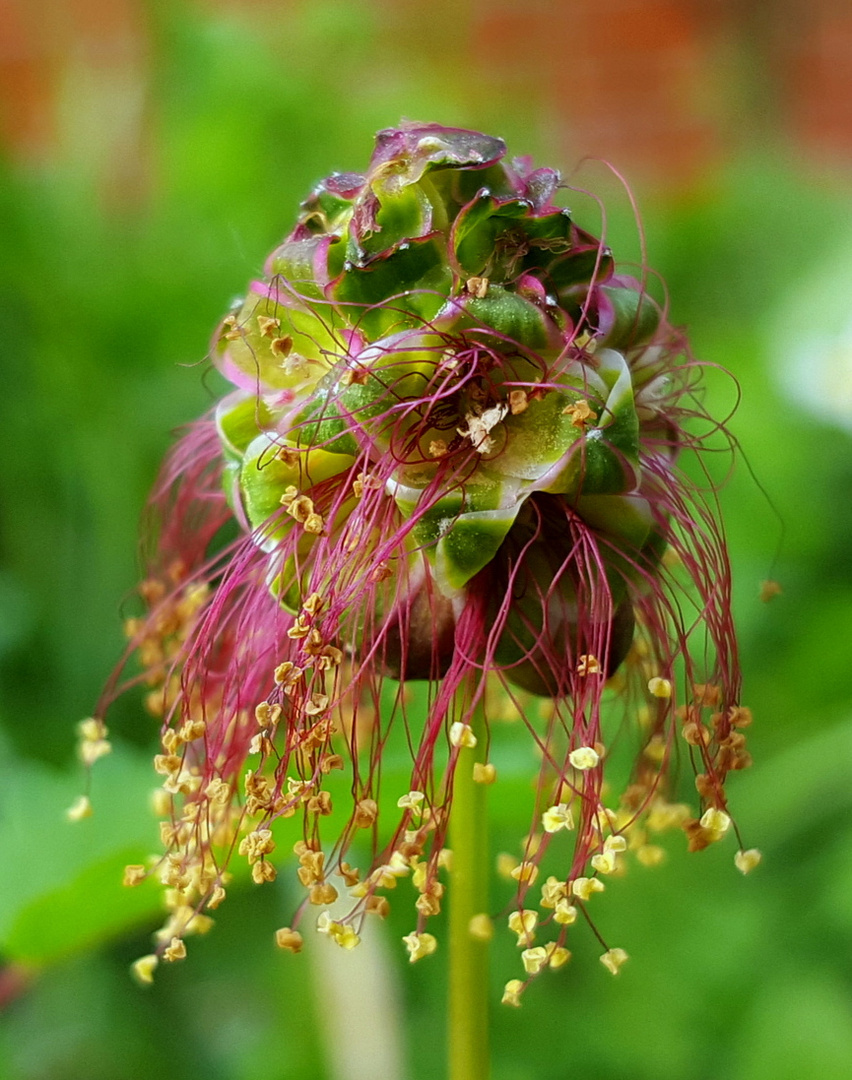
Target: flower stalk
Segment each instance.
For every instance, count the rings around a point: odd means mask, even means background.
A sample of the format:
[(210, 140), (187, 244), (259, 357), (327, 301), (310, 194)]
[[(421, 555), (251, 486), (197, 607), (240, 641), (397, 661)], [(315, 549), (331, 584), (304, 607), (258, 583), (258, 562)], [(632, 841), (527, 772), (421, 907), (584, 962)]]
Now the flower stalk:
[(460, 748), (454, 780), (450, 825), (450, 838), (452, 853), (452, 886), (449, 911), (449, 969), (450, 973), (448, 1027), (449, 1080), (483, 1080), (489, 1076), (489, 945), (492, 932), (489, 899), (489, 861), (487, 804), (488, 784), (476, 766), (485, 764), (487, 755), (487, 731), (483, 707), (474, 705), (470, 725), (476, 745)]

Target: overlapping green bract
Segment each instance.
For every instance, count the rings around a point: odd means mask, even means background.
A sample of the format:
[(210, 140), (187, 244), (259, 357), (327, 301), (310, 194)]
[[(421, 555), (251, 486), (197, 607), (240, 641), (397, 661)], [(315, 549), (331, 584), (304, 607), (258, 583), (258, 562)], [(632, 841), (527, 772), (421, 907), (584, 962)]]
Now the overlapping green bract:
[(560, 176), (521, 159), (507, 164), (502, 140), (434, 125), (412, 125), (380, 133), (367, 176), (337, 173), (318, 186), (304, 204), (293, 234), (267, 259), (265, 280), (254, 282), (243, 305), (226, 320), (216, 344), (217, 364), (242, 390), (224, 401), (217, 412), (235, 508), (272, 548), (293, 521), (267, 527), (286, 489), (346, 474), (361, 457), (389, 472), (380, 479), (412, 526), (410, 547), (427, 552), (440, 593), (451, 598), (494, 558), (533, 494), (560, 496), (636, 554), (654, 540), (653, 516), (642, 496), (639, 454), (642, 420), (658, 423), (640, 399), (660, 397), (667, 356), (657, 343), (671, 337), (656, 305), (635, 280), (615, 274), (610, 252), (572, 222), (570, 212), (553, 204)]

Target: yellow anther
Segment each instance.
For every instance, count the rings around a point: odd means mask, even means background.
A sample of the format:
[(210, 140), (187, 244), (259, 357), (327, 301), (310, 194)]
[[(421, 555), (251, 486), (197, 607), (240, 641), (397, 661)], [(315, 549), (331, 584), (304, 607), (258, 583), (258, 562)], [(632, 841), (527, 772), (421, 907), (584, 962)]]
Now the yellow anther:
[(401, 809), (405, 809), (409, 811), (413, 817), (419, 818), (422, 814), (422, 806), (425, 796), (423, 792), (413, 790), (398, 799), (397, 806)]
[(572, 925), (576, 920), (578, 916), (578, 910), (575, 906), (568, 903), (567, 899), (562, 898), (556, 901), (554, 916), (554, 921), (562, 925)]
[(652, 677), (648, 682), (647, 686), (650, 694), (655, 697), (663, 699), (671, 698), (672, 694), (672, 684), (670, 680), (659, 677)]
[(390, 905), (386, 897), (375, 895), (366, 897), (365, 910), (368, 914), (374, 914), (384, 920), (390, 913)]
[(595, 419), (596, 415), (586, 400), (580, 399), (576, 403), (567, 406), (562, 410), (562, 414), (570, 417), (572, 425), (580, 428), (584, 427), (587, 421)]
[(520, 997), (525, 985), (521, 980), (514, 979), (508, 981), (505, 985), (501, 1003), (515, 1007), (520, 1007), (521, 1002)]
[(250, 863), (254, 862), (275, 849), (275, 843), (273, 839), (271, 830), (261, 829), (247, 834), (239, 844), (239, 854), (247, 857)]
[(172, 797), (160, 787), (152, 790), (149, 797), (152, 813), (157, 817), (163, 817), (169, 814), (172, 808)]
[(294, 518), (297, 522), (304, 524), (309, 517), (315, 513), (313, 500), (309, 496), (289, 494), (291, 490), (289, 487), (281, 498), (281, 504), (286, 506), (288, 514)]
[(92, 816), (93, 811), (89, 796), (81, 795), (74, 802), (65, 812), (67, 819), (72, 822), (76, 822)]
[(562, 829), (572, 830), (575, 826), (573, 813), (569, 805), (565, 803), (559, 803), (551, 807), (542, 814), (542, 826), (547, 833), (554, 833)]
[(344, 656), (342, 650), (334, 646), (328, 645), (324, 645), (317, 660), (317, 668), (322, 671), (330, 669), (332, 667), (338, 666), (342, 663)]
[(171, 776), (177, 772), (182, 767), (182, 759), (177, 755), (170, 754), (166, 755), (155, 755), (153, 761), (155, 771), (161, 775)]
[(571, 894), (578, 899), (582, 901), (588, 901), (593, 893), (605, 891), (605, 884), (596, 878), (584, 877), (578, 877), (571, 882)]
[(77, 726), (78, 733), (82, 739), (92, 742), (97, 742), (106, 738), (108, 734), (108, 730), (102, 720), (97, 718), (87, 718), (79, 723)]
[(731, 825), (731, 820), (728, 814), (717, 808), (710, 807), (700, 818), (700, 825), (710, 833), (714, 839), (719, 839), (727, 832)]
[(278, 703), (273, 705), (267, 702), (261, 702), (255, 708), (255, 718), (259, 726), (263, 728), (275, 726), (278, 722), (280, 718), (282, 709)]
[(549, 876), (541, 888), (542, 899), (541, 902), (541, 907), (550, 909), (555, 908), (560, 899), (564, 899), (567, 895), (567, 886), (565, 882), (560, 880), (553, 876)]
[(570, 961), (572, 954), (568, 949), (560, 946), (553, 946), (550, 950), (548, 961), (548, 966), (555, 970), (563, 966)]
[(728, 719), (732, 726), (737, 727), (748, 727), (752, 722), (752, 713), (750, 708), (741, 706), (733, 706), (728, 712)]
[(325, 711), (328, 707), (330, 699), (328, 694), (323, 693), (315, 693), (311, 695), (310, 699), (305, 705), (304, 710), (307, 715), (312, 716), (318, 715)]
[(307, 780), (303, 780), (299, 778), (287, 777), (287, 783), (288, 795), (292, 798), (298, 798), (305, 803), (310, 797), (312, 782)]
[(511, 871), (511, 877), (520, 883), (530, 885), (534, 884), (539, 872), (537, 865), (535, 863), (523, 861)]
[(434, 953), (437, 947), (437, 940), (432, 934), (411, 932), (402, 939), (408, 951), (409, 957), (409, 961), (413, 963), (425, 957)]
[(215, 910), (226, 898), (226, 891), (221, 885), (217, 885), (213, 890), (209, 899), (206, 904), (207, 909)]
[(752, 849), (738, 851), (734, 858), (735, 866), (744, 874), (748, 874), (761, 863), (762, 855), (759, 849), (754, 848)]
[(147, 873), (146, 866), (139, 864), (133, 864), (125, 867), (122, 884), (126, 887), (133, 887), (138, 885), (145, 880)]
[(529, 402), (528, 394), (523, 389), (515, 389), (510, 391), (508, 396), (509, 408), (512, 415), (517, 415), (523, 412), (528, 408)]
[(303, 939), (300, 933), (288, 927), (284, 927), (276, 931), (275, 936), (275, 942), (278, 947), (286, 951), (294, 953), (300, 952), (303, 946)]
[(578, 676), (586, 676), (599, 674), (603, 671), (599, 659), (592, 654), (583, 654), (578, 659), (576, 668)]
[(618, 827), (618, 816), (617, 812), (609, 808), (599, 804), (593, 817), (592, 822), (597, 831), (602, 834), (607, 831), (611, 831)]
[(354, 949), (360, 942), (360, 936), (355, 932), (354, 928), (351, 924), (343, 923), (333, 923), (329, 935), (335, 942), (340, 947), (348, 951)]
[(355, 948), (360, 942), (360, 937), (355, 931), (351, 924), (343, 923), (333, 920), (328, 912), (324, 910), (318, 918), (316, 925), (317, 932), (327, 935), (341, 947), (348, 950)]
[(469, 924), (469, 930), (470, 936), (479, 941), (488, 942), (493, 938), (494, 932), (493, 922), (490, 916), (484, 913), (480, 913), (472, 917)]
[(607, 875), (613, 873), (616, 868), (617, 862), (617, 857), (615, 852), (609, 851), (596, 854), (591, 858), (590, 862), (593, 869), (602, 874)]
[(534, 934), (538, 921), (538, 913), (531, 909), (521, 909), (511, 912), (508, 918), (508, 926), (510, 930), (518, 935), (518, 945), (527, 944), (534, 939)]
[(481, 299), (487, 295), (489, 284), (489, 280), (487, 277), (475, 276), (466, 280), (466, 289), (468, 293), (476, 298)]
[(428, 447), (428, 455), (432, 458), (439, 458), (443, 456), (447, 453), (447, 443), (442, 439), (430, 440)]
[(309, 894), (309, 902), (314, 905), (321, 906), (327, 906), (332, 904), (338, 899), (338, 893), (335, 887), (328, 882), (313, 885)]
[(710, 739), (710, 733), (705, 725), (692, 722), (688, 722), (682, 726), (682, 736), (687, 743), (694, 746), (703, 746), (707, 745)]
[(370, 377), (369, 369), (359, 364), (357, 367), (348, 367), (341, 375), (339, 381), (339, 385), (343, 386), (358, 385), (365, 385)]
[(684, 804), (671, 804), (661, 799), (654, 802), (646, 819), (647, 826), (653, 833), (681, 827), (690, 816), (689, 807)]
[(694, 699), (696, 704), (711, 707), (719, 704), (722, 697), (722, 692), (719, 686), (711, 684), (693, 684), (693, 691)]
[(356, 805), (353, 817), (354, 824), (356, 828), (370, 828), (374, 823), (378, 814), (378, 806), (374, 799), (361, 799)]
[(599, 958), (601, 962), (613, 975), (618, 974), (619, 970), (629, 958), (625, 950), (621, 948), (611, 948)]
[(441, 904), (439, 898), (428, 893), (424, 893), (417, 898), (415, 905), (418, 912), (424, 916), (431, 917), (440, 913), (441, 909)]
[(511, 879), (519, 861), (516, 857), (508, 853), (503, 852), (498, 855), (496, 861), (496, 867), (498, 875), (505, 879)]
[(569, 762), (576, 769), (584, 771), (596, 768), (600, 761), (600, 756), (596, 750), (590, 746), (582, 746), (572, 751), (569, 755)]
[(271, 882), (275, 880), (277, 876), (277, 872), (274, 866), (265, 859), (261, 859), (252, 866), (252, 879), (255, 884), (262, 884)]
[(449, 739), (452, 746), (472, 748), (477, 745), (477, 740), (470, 725), (457, 720), (451, 725), (449, 733)]
[(526, 949), (521, 954), (521, 958), (525, 971), (531, 975), (537, 975), (548, 960), (548, 951), (543, 945)]
[(650, 761), (659, 764), (664, 760), (668, 752), (668, 744), (666, 739), (659, 734), (653, 734), (643, 749), (643, 755)]
[(79, 745), (78, 750), (79, 756), (84, 765), (91, 766), (99, 759), (111, 753), (112, 749), (112, 745), (107, 739), (93, 740), (84, 739)]
[(491, 763), (484, 763), (476, 762), (473, 766), (473, 779), (475, 783), (487, 785), (493, 784), (497, 778), (497, 774), (496, 767)]
[(131, 970), (136, 979), (140, 982), (146, 984), (152, 984), (154, 972), (158, 965), (159, 959), (156, 954), (150, 954), (140, 958), (131, 965)]
[(658, 866), (663, 862), (666, 856), (666, 852), (661, 846), (645, 844), (636, 849), (636, 857), (640, 864), (646, 867), (651, 868)]
[(180, 938), (175, 936), (171, 940), (170, 945), (163, 951), (163, 958), (168, 962), (173, 962), (185, 958), (187, 953), (185, 942)]

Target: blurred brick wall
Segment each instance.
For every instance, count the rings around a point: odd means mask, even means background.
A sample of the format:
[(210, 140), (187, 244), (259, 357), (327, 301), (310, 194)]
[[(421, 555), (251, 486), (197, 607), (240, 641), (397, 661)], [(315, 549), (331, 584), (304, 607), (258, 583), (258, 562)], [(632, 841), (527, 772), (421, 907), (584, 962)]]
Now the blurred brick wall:
[(608, 159), (628, 174), (640, 174), (651, 182), (677, 185), (690, 181), (721, 154), (720, 132), (713, 100), (712, 58), (695, 5), (683, 0), (578, 0), (562, 5), (534, 0), (523, 4), (475, 1), (479, 9), (473, 52), (490, 61), (489, 68), (498, 74), (510, 67), (525, 73), (556, 118), (569, 157), (581, 154)]
[[(785, 138), (818, 169), (831, 164), (852, 172), (852, 3), (847, 0), (472, 0), (363, 0), (365, 6), (380, 9), (378, 21), (399, 62), (417, 63), (417, 71), (451, 71), (455, 83), (472, 97), (520, 95), (549, 116), (571, 160), (582, 154), (607, 158), (628, 174), (657, 186), (689, 186), (749, 138)], [(27, 160), (52, 154), (58, 137), (57, 96), (72, 77), (74, 92), (105, 107), (103, 163), (113, 189), (127, 192), (140, 183), (145, 139), (144, 98), (149, 44), (145, 0), (0, 0), (0, 141), (11, 155)], [(198, 0), (206, 8), (243, 7), (260, 18), (281, 17), (290, 5), (306, 6), (306, 0)]]

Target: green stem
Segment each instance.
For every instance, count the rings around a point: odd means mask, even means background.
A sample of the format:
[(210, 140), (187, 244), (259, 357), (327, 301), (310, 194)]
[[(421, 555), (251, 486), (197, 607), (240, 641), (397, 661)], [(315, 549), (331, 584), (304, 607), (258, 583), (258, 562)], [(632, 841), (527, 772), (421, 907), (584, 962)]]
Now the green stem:
[[(449, 1080), (488, 1080), (490, 1069), (488, 1019), (489, 982), (488, 977), (489, 942), (471, 934), (471, 919), (488, 913), (488, 840), (486, 805), (487, 785), (473, 782), (473, 764), (485, 761), (487, 736), (482, 710), (478, 707), (471, 723), (478, 744), (473, 748), (461, 747), (455, 775), (450, 823), (450, 842), (453, 853), (453, 866), (450, 885), (449, 936), (450, 972), (448, 1032)], [(457, 704), (462, 705), (461, 692)]]

